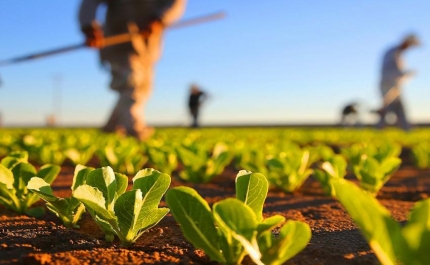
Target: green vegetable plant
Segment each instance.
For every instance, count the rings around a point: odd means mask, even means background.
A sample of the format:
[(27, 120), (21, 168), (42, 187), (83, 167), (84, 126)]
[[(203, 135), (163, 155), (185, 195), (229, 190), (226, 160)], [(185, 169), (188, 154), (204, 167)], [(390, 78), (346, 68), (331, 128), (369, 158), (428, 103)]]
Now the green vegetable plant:
[(375, 196), (377, 193), (389, 179), (398, 169), (401, 163), (401, 159), (397, 157), (389, 157), (380, 162), (376, 159), (365, 154), (363, 154), (360, 161), (358, 165), (355, 165), (353, 169), (355, 175), (359, 181), (362, 188)]
[(173, 147), (169, 146), (165, 146), (163, 147), (148, 147), (147, 151), (149, 159), (148, 163), (154, 168), (162, 172), (170, 175), (177, 167), (178, 165), (178, 159)]
[(222, 173), (225, 167), (229, 164), (232, 159), (232, 157), (229, 152), (227, 144), (221, 143), (217, 143), (214, 147), (211, 156), (207, 155), (206, 151), (198, 150), (194, 150), (181, 146), (177, 147), (178, 158), (182, 163), (184, 167), (179, 174), (180, 178), (186, 181), (194, 183), (207, 183), (217, 176)]
[(331, 178), (344, 178), (346, 174), (347, 162), (343, 155), (334, 155), (329, 158), (321, 164), (320, 169), (314, 169), (314, 176), (320, 183), (325, 194), (330, 196), (335, 197), (335, 191), (331, 184)]
[(236, 180), (236, 198), (228, 198), (214, 204), (212, 211), (207, 202), (193, 189), (185, 186), (170, 189), (166, 195), (166, 201), (176, 221), (180, 224), (184, 236), (197, 248), (201, 248), (213, 260), (223, 264), (240, 264), (247, 253), (256, 264), (276, 265), (282, 264), (302, 250), (310, 240), (311, 232), (307, 224), (295, 221), (287, 221), (281, 228), (278, 236), (272, 235), (272, 230), (282, 225), (286, 221), (283, 216), (277, 215), (264, 219), (262, 214), (264, 202), (268, 191), (268, 182), (264, 175), (243, 170), (238, 173)]
[(90, 160), (93, 156), (95, 151), (95, 145), (90, 144), (79, 148), (71, 147), (64, 151), (66, 157), (75, 165), (87, 165)]
[(158, 208), (161, 199), (168, 188), (171, 180), (169, 175), (160, 172), (153, 169), (145, 169), (141, 170), (134, 176), (132, 190), (126, 191), (128, 183), (128, 178), (124, 175), (116, 173), (109, 167), (104, 167), (91, 171), (86, 177), (85, 184), (78, 186), (73, 192), (73, 196), (84, 204), (86, 208), (102, 231), (105, 233), (105, 237), (108, 242), (113, 242), (115, 234), (123, 245), (127, 246), (132, 244), (148, 229), (156, 225), (170, 210), (166, 208)]
[[(65, 226), (71, 228), (79, 228), (79, 225), (77, 223), (85, 211), (85, 206), (80, 201), (73, 197), (63, 198), (56, 197), (53, 193), (50, 184), (43, 179), (39, 177), (32, 177), (28, 183), (27, 188), (36, 194), (42, 199), (46, 202), (46, 207), (58, 217), (60, 218)], [(85, 183), (86, 178), (87, 174), (93, 170), (93, 168), (88, 168), (81, 165), (77, 165), (74, 172), (73, 183), (71, 188), (73, 192), (78, 186), (79, 186)]]
[(354, 184), (343, 179), (333, 179), (332, 183), (335, 190), (337, 198), (355, 222), (368, 242), (381, 264), (386, 265), (404, 264), (405, 265), (430, 264), (430, 253), (428, 247), (430, 244), (430, 199), (426, 199), (415, 204), (409, 215), (409, 219), (407, 223), (402, 226), (393, 219), (388, 210), (384, 207), (372, 196), (362, 190)]
[(96, 150), (96, 154), (100, 160), (101, 166), (110, 166), (116, 172), (125, 174), (130, 175), (136, 174), (147, 163), (148, 159), (141, 147), (133, 140), (128, 141), (124, 140), (123, 141), (111, 142), (106, 143), (106, 145), (100, 149)]
[(47, 183), (51, 184), (55, 179), (60, 171), (60, 167), (55, 165), (50, 165), (48, 164), (41, 167), (37, 173), (36, 169), (28, 161), (28, 153), (24, 151), (16, 151), (3, 158), (0, 164), (0, 204), (13, 211), (20, 213), (38, 217), (44, 213), (44, 209), (41, 207), (30, 208), (33, 204), (39, 200), (39, 198), (36, 194), (29, 192), (27, 185), (31, 178), (36, 176), (42, 179)]
[(282, 152), (276, 157), (271, 158), (267, 160), (268, 178), (269, 182), (274, 186), (281, 189), (285, 192), (292, 192), (297, 189), (303, 184), (313, 171), (310, 167), (310, 152), (306, 150), (298, 150), (300, 151), (290, 153)]
[(430, 168), (430, 143), (426, 142), (421, 142), (423, 143), (416, 144), (411, 147), (412, 156), (414, 163), (418, 168), (423, 169)]

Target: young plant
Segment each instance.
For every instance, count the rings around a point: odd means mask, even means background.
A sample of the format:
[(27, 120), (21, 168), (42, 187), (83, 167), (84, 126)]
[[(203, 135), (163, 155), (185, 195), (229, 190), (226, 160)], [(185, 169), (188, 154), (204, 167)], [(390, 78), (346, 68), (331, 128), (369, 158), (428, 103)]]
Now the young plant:
[(35, 194), (28, 191), (27, 186), (30, 179), (36, 176), (42, 179), (47, 183), (51, 184), (55, 179), (60, 171), (60, 167), (55, 165), (45, 165), (40, 168), (38, 172), (36, 170), (28, 161), (28, 153), (23, 151), (21, 152), (13, 152), (11, 153), (1, 161), (0, 168), (0, 203), (7, 208), (19, 213), (25, 214), (38, 217), (44, 213), (44, 209), (40, 207), (30, 208), (33, 204), (39, 200), (39, 197)]
[(180, 172), (179, 176), (184, 180), (194, 183), (207, 183), (215, 177), (222, 173), (224, 169), (230, 162), (232, 158), (228, 150), (228, 146), (222, 143), (218, 143), (214, 146), (212, 154), (210, 157), (204, 152), (196, 150), (194, 151), (184, 147), (178, 147), (177, 149), (178, 155), (180, 160), (184, 166), (184, 170)]
[(414, 163), (418, 168), (423, 169), (430, 168), (430, 145), (427, 141), (423, 143), (415, 144), (415, 145), (411, 147), (412, 156)]
[(149, 164), (153, 167), (160, 171), (170, 175), (177, 167), (178, 163), (178, 159), (173, 147), (164, 146), (162, 147), (149, 147), (148, 150)]
[(194, 189), (187, 187), (177, 187), (169, 190), (166, 195), (166, 201), (170, 208), (175, 219), (180, 223), (183, 234), (196, 248), (201, 248), (213, 260), (223, 264), (240, 264), (247, 253), (256, 264), (276, 265), (282, 264), (302, 250), (310, 240), (311, 232), (308, 225), (300, 222), (288, 221), (280, 230), (279, 236), (275, 237), (271, 231), (285, 222), (285, 218), (279, 214), (263, 220), (262, 212), (268, 189), (268, 182), (264, 175), (243, 170), (236, 177), (236, 198), (229, 198), (215, 203), (212, 211), (208, 204)]
[(416, 203), (410, 213), (408, 222), (403, 226), (397, 223), (390, 215), (389, 211), (384, 207), (373, 197), (359, 188), (354, 184), (343, 179), (333, 179), (332, 183), (335, 190), (337, 198), (355, 222), (368, 242), (381, 264), (386, 265), (405, 264), (403, 265), (430, 264), (430, 254), (428, 247), (430, 244), (430, 198)]
[(87, 165), (91, 158), (92, 158), (95, 151), (95, 145), (93, 145), (89, 144), (89, 145), (78, 148), (72, 147), (69, 148), (64, 152), (66, 157), (75, 165)]
[(335, 155), (331, 157), (326, 161), (321, 164), (321, 169), (314, 169), (314, 176), (320, 183), (325, 194), (330, 196), (335, 197), (335, 191), (332, 186), (330, 180), (333, 178), (344, 178), (346, 174), (347, 162), (345, 158), (341, 155)]
[(268, 179), (270, 183), (274, 186), (279, 188), (285, 192), (292, 192), (301, 186), (306, 180), (313, 171), (313, 170), (309, 168), (310, 164), (309, 162), (310, 152), (308, 151), (301, 151), (286, 154), (285, 152), (280, 153), (278, 157), (269, 159), (267, 162), (268, 174)]
[(171, 180), (169, 175), (161, 173), (152, 169), (144, 169), (138, 172), (133, 179), (133, 185), (132, 190), (126, 192), (128, 181), (127, 176), (120, 174), (115, 174), (111, 167), (104, 167), (91, 171), (86, 178), (86, 183), (77, 187), (73, 192), (73, 196), (84, 204), (86, 208), (102, 231), (105, 233), (105, 237), (108, 242), (112, 242), (115, 234), (123, 245), (127, 246), (132, 244), (148, 229), (156, 225), (170, 210), (166, 208), (158, 208), (161, 199), (168, 188)]
[(374, 158), (368, 156), (364, 154), (361, 156), (361, 160), (359, 164), (354, 166), (354, 172), (356, 176), (360, 183), (361, 188), (376, 196), (377, 193), (389, 179), (398, 169), (401, 163), (401, 159), (397, 157), (389, 157), (380, 162)]
[[(79, 228), (78, 222), (85, 211), (85, 206), (80, 201), (73, 197), (63, 198), (56, 197), (53, 193), (49, 183), (47, 183), (44, 179), (37, 177), (32, 177), (27, 186), (28, 189), (38, 195), (42, 199), (46, 201), (46, 207), (58, 217), (60, 218), (65, 226), (71, 228)], [(93, 170), (93, 168), (88, 168), (81, 165), (77, 165), (74, 172), (73, 183), (71, 188), (73, 192), (78, 186), (79, 186), (85, 183), (86, 178), (87, 174)]]
[(118, 141), (116, 145), (110, 141), (107, 145), (100, 149), (96, 151), (96, 153), (100, 160), (101, 166), (108, 166), (112, 167), (114, 171), (125, 174), (130, 175), (136, 174), (146, 163), (148, 161), (148, 157), (144, 154), (139, 145), (138, 145), (133, 141)]

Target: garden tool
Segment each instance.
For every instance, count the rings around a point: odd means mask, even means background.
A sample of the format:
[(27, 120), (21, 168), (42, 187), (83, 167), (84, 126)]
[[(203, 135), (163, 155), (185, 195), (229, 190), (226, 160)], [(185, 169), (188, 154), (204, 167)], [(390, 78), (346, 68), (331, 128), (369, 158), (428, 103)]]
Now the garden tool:
[[(41, 58), (53, 55), (77, 50), (83, 48), (88, 47), (85, 43), (81, 43), (62, 47), (45, 51), (26, 55), (0, 61), (0, 66), (8, 66), (8, 65), (25, 61)], [(211, 14), (193, 18), (186, 20), (181, 21), (170, 26), (166, 29), (177, 29), (200, 24), (212, 21), (221, 19), (225, 17), (225, 13), (223, 11)], [(130, 32), (112, 36), (104, 38), (104, 47), (115, 45), (123, 43), (129, 42), (135, 37), (135, 33)], [(146, 31), (142, 31), (138, 33), (144, 36), (148, 33)]]

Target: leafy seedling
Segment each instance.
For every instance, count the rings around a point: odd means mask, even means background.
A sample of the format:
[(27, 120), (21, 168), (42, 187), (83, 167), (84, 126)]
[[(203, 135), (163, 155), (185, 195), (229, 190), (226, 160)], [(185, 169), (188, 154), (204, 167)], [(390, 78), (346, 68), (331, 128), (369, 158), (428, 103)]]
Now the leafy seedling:
[(188, 187), (177, 187), (169, 190), (166, 195), (166, 200), (175, 219), (180, 223), (183, 234), (196, 248), (201, 248), (213, 260), (223, 264), (240, 264), (247, 253), (256, 264), (267, 264), (274, 265), (281, 264), (298, 253), (306, 246), (310, 239), (311, 233), (309, 226), (301, 222), (289, 221), (281, 228), (279, 236), (275, 237), (271, 231), (285, 222), (285, 218), (278, 215), (263, 219), (262, 212), (268, 189), (268, 182), (264, 175), (243, 170), (238, 173), (236, 180), (236, 198), (229, 198), (214, 204), (212, 211), (207, 202), (193, 189)]
[(161, 199), (168, 188), (171, 180), (169, 175), (160, 172), (153, 169), (144, 169), (138, 172), (133, 179), (133, 185), (132, 190), (126, 191), (128, 180), (126, 176), (121, 174), (115, 174), (111, 167), (104, 167), (91, 171), (86, 178), (86, 184), (81, 185), (76, 188), (73, 193), (73, 197), (82, 202), (97, 224), (105, 234), (106, 241), (111, 242), (114, 240), (114, 234), (118, 237), (122, 244), (126, 246), (133, 244), (146, 230), (156, 225), (170, 210), (166, 208), (158, 208)]
[(335, 197), (335, 191), (332, 186), (330, 182), (331, 178), (344, 178), (346, 174), (347, 162), (345, 158), (341, 155), (335, 155), (331, 157), (326, 161), (321, 164), (321, 169), (315, 169), (314, 174), (315, 178), (319, 181), (325, 194), (330, 196)]
[(279, 188), (285, 192), (292, 192), (297, 189), (303, 184), (313, 171), (313, 170), (309, 168), (310, 164), (309, 158), (311, 152), (299, 150), (301, 151), (290, 153), (281, 152), (279, 156), (274, 158), (270, 158), (267, 162), (268, 174), (268, 179), (270, 183), (274, 186)]
[(40, 207), (30, 208), (33, 204), (39, 200), (39, 197), (35, 194), (28, 191), (27, 186), (30, 179), (36, 176), (42, 179), (47, 183), (51, 184), (55, 179), (60, 171), (60, 167), (55, 165), (45, 165), (40, 168), (38, 172), (36, 170), (28, 161), (28, 153), (24, 151), (20, 152), (13, 152), (11, 153), (1, 161), (0, 168), (0, 203), (7, 208), (19, 213), (26, 214), (32, 216), (39, 217), (44, 213), (44, 209)]
[(162, 147), (149, 147), (148, 150), (149, 164), (153, 167), (167, 174), (171, 174), (177, 167), (178, 163), (178, 159), (173, 147), (164, 146)]
[(382, 265), (389, 265), (402, 264), (407, 265), (426, 264), (430, 264), (430, 254), (428, 247), (430, 244), (430, 199), (426, 199), (415, 204), (409, 215), (409, 221), (402, 227), (392, 218), (388, 210), (379, 203), (374, 197), (362, 190), (354, 184), (344, 179), (333, 179), (332, 183), (335, 190), (337, 198), (352, 218), (359, 228)]
[(217, 176), (222, 173), (225, 167), (229, 164), (232, 159), (231, 155), (228, 151), (228, 146), (222, 143), (217, 143), (213, 149), (212, 155), (208, 156), (204, 151), (200, 150), (192, 150), (185, 147), (178, 147), (177, 149), (178, 157), (184, 166), (184, 168), (179, 175), (183, 180), (194, 183), (207, 183)]
[(389, 179), (398, 169), (401, 163), (401, 159), (397, 157), (391, 157), (387, 158), (381, 162), (372, 157), (366, 155), (362, 155), (361, 160), (359, 164), (354, 166), (354, 172), (356, 176), (359, 181), (362, 188), (375, 196), (377, 193)]
[[(67, 227), (72, 228), (79, 228), (79, 225), (77, 223), (85, 211), (85, 206), (80, 201), (73, 197), (63, 198), (56, 197), (53, 193), (50, 183), (47, 183), (44, 179), (37, 177), (32, 177), (27, 186), (28, 189), (38, 195), (42, 199), (46, 202), (47, 208), (62, 220), (63, 224)], [(86, 178), (87, 174), (93, 170), (93, 168), (88, 168), (81, 165), (77, 165), (75, 169), (72, 187), (71, 186), (72, 192), (79, 186), (85, 183)]]

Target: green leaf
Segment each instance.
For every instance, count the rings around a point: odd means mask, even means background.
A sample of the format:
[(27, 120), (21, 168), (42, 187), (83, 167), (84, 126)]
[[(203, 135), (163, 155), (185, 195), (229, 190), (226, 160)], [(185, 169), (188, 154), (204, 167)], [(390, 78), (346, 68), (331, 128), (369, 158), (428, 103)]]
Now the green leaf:
[(285, 217), (284, 217), (280, 215), (275, 215), (265, 219), (260, 223), (259, 223), (257, 227), (257, 231), (259, 234), (265, 231), (269, 231), (273, 230), (276, 226), (280, 225), (281, 223), (285, 221)]
[(241, 201), (233, 198), (229, 198), (213, 204), (213, 217), (223, 235), (226, 239), (226, 245), (221, 244), (221, 248), (226, 259), (227, 263), (238, 264), (243, 260), (245, 248), (247, 253), (251, 256), (254, 261), (258, 260), (261, 258), (256, 239), (257, 219), (252, 209)]
[(135, 241), (137, 220), (143, 203), (142, 200), (142, 192), (139, 190), (133, 190), (124, 193), (120, 196), (118, 198), (115, 204), (115, 213), (118, 219), (118, 225), (123, 236), (125, 237), (126, 243), (130, 243)]
[(170, 210), (167, 208), (156, 208), (158, 209), (154, 209), (146, 215), (142, 214), (139, 217), (138, 224), (136, 225), (134, 233), (136, 233), (138, 238), (144, 231), (153, 227), (161, 221), (167, 214)]
[(49, 183), (46, 182), (43, 178), (37, 177), (32, 177), (28, 183), (27, 188), (32, 191), (37, 193), (38, 194), (46, 201), (54, 201), (58, 199), (58, 198), (54, 195)]
[(116, 190), (117, 196), (119, 196), (125, 192), (128, 186), (128, 177), (125, 175), (124, 174), (115, 172), (116, 186)]
[(105, 200), (106, 205), (106, 209), (111, 210), (113, 209), (113, 202), (115, 198), (116, 194), (117, 187), (116, 183), (115, 174), (111, 167), (107, 166), (109, 167), (104, 167), (96, 169), (88, 173), (86, 180), (86, 184), (96, 188), (101, 191)]
[(14, 189), (15, 187), (17, 197), (20, 198), (27, 195), (27, 190), (26, 185), (27, 187), (28, 182), (32, 177), (36, 176), (36, 169), (32, 165), (27, 163), (21, 162), (14, 166), (12, 169), (15, 181), (14, 182)]
[(241, 170), (237, 175), (236, 180), (236, 198), (240, 200), (250, 207), (254, 212), (258, 222), (263, 219), (262, 213), (264, 203), (267, 196), (268, 190), (268, 182), (265, 176), (261, 174), (257, 173), (253, 173), (245, 170)]
[(84, 184), (88, 174), (95, 169), (81, 165), (78, 164), (75, 168), (74, 173), (73, 181), (71, 189), (74, 190), (79, 186), (83, 184)]
[(73, 193), (73, 197), (84, 203), (86, 207), (91, 209), (97, 214), (107, 220), (116, 220), (116, 217), (106, 207), (106, 202), (102, 192), (96, 188), (85, 184), (76, 188)]
[(345, 208), (357, 225), (373, 250), (381, 263), (385, 265), (390, 264), (396, 264), (395, 244), (401, 244), (401, 242), (395, 242), (395, 238), (400, 238), (400, 226), (391, 217), (387, 209), (380, 205), (376, 199), (362, 190), (352, 183), (342, 179), (332, 179), (332, 184), (336, 192), (337, 198)]
[(396, 250), (404, 264), (430, 264), (430, 253), (428, 247), (430, 244), (430, 199), (426, 199), (417, 203), (416, 203), (411, 212), (407, 225), (403, 228), (401, 232), (403, 237), (407, 243), (408, 248), (406, 248), (398, 245)]
[(14, 188), (13, 183), (14, 185), (14, 177), (12, 171), (3, 165), (0, 164), (0, 183), (4, 184), (7, 190), (8, 189), (12, 189)]
[(150, 211), (158, 207), (161, 199), (166, 191), (170, 185), (171, 179), (169, 175), (165, 174), (153, 169), (144, 169), (139, 171), (133, 179), (133, 189), (141, 189), (143, 196), (143, 203), (142, 214), (147, 214), (147, 211)]
[(37, 173), (37, 177), (44, 179), (47, 183), (52, 184), (58, 175), (61, 169), (61, 167), (57, 165), (51, 165), (47, 164), (47, 165), (42, 166)]
[(27, 163), (28, 161), (28, 153), (24, 151), (17, 151), (9, 153), (5, 158), (2, 159), (1, 164), (7, 168), (11, 169), (16, 165), (19, 163)]
[(219, 242), (218, 233), (213, 220), (211, 210), (208, 204), (194, 189), (187, 187), (176, 187), (169, 190), (166, 194), (166, 201), (176, 221), (181, 225), (181, 229), (186, 239), (192, 243), (194, 247), (203, 249), (207, 255), (209, 255), (212, 260), (225, 264), (225, 260), (219, 249)]
[(262, 257), (261, 261), (267, 265), (281, 265), (301, 251), (306, 247), (311, 238), (311, 231), (310, 227), (306, 223), (295, 221), (288, 220), (280, 230), (279, 236), (275, 239), (273, 235), (272, 236), (270, 231), (266, 231), (267, 235), (271, 237), (270, 245), (267, 245), (267, 241), (259, 241), (259, 245), (262, 253)]

